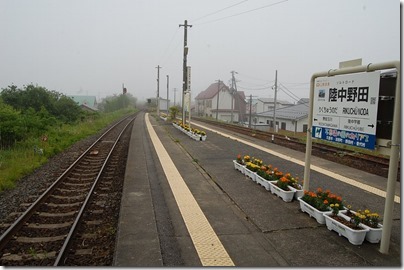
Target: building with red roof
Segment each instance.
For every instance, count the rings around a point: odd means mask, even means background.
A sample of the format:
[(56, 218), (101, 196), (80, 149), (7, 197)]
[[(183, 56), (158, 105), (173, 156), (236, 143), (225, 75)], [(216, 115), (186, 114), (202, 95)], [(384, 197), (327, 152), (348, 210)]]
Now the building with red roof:
[(210, 85), (207, 89), (198, 94), (195, 98), (195, 115), (202, 117), (210, 117), (219, 120), (229, 122), (233, 121), (237, 123), (240, 122), (244, 122), (246, 118), (246, 106), (245, 95), (243, 91), (238, 91), (225, 85), (222, 81), (220, 81)]

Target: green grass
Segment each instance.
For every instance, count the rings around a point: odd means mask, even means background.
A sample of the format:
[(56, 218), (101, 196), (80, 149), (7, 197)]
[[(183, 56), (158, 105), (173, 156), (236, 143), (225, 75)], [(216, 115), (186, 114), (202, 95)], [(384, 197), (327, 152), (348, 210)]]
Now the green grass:
[[(41, 135), (37, 138), (31, 138), (26, 141), (17, 143), (17, 145), (11, 149), (0, 149), (0, 191), (14, 188), (18, 180), (24, 176), (30, 174), (36, 169), (47, 162), (49, 158), (63, 151), (75, 143), (91, 135), (95, 134), (107, 126), (107, 125), (123, 116), (133, 112), (133, 110), (123, 110), (112, 113), (102, 114), (95, 118), (89, 118), (75, 125), (61, 125), (47, 132), (48, 142), (41, 141)], [(34, 152), (34, 146), (43, 149), (43, 155)]]

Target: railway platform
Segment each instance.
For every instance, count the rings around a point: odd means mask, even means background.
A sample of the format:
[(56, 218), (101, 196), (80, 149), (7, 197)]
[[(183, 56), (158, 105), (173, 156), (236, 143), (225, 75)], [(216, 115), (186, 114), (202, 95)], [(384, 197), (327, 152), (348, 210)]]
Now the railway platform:
[[(388, 255), (379, 252), (380, 245), (367, 242), (357, 246), (350, 244), (346, 238), (318, 223), (300, 210), (298, 200), (287, 203), (235, 170), (232, 162), (238, 154), (254, 156), (284, 172), (289, 172), (302, 178), (304, 169), (304, 154), (275, 144), (236, 134), (200, 123), (194, 123), (208, 135), (207, 141), (195, 141), (173, 127), (171, 123), (165, 122), (150, 115), (141, 113), (136, 119), (133, 127), (127, 163), (114, 262), (114, 266), (145, 267), (174, 266), (178, 267), (223, 266), (256, 267), (401, 267), (401, 224), (400, 183), (396, 182), (396, 195), (393, 214), (393, 225)], [(383, 192), (386, 188), (387, 179), (312, 156), (310, 191), (320, 187), (342, 196), (343, 200), (355, 210), (368, 208), (383, 216), (385, 198)]]

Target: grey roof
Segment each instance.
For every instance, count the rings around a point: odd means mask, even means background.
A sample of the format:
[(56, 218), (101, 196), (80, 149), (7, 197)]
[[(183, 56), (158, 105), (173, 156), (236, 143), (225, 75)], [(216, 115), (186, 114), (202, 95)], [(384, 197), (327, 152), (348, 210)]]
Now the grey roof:
[[(259, 98), (256, 100), (258, 100), (264, 103), (274, 103), (274, 98)], [(294, 104), (288, 101), (282, 100), (277, 99), (277, 104), (290, 105)]]
[[(294, 105), (276, 109), (275, 114), (276, 114), (276, 118), (282, 119), (295, 120), (304, 119), (302, 118), (308, 117), (309, 109), (309, 104), (307, 103), (301, 103)], [(268, 117), (272, 118), (273, 116), (274, 110), (269, 110), (271, 111), (268, 111), (256, 114), (258, 116)]]

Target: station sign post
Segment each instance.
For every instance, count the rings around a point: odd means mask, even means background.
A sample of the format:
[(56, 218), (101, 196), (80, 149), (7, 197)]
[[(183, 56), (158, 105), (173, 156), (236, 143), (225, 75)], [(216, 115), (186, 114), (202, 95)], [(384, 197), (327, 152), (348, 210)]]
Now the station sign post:
[(187, 66), (187, 88), (185, 92), (184, 99), (184, 108), (185, 112), (188, 112), (188, 118), (190, 128), (191, 126), (191, 67), (189, 66)]
[[(341, 135), (348, 132), (356, 134), (361, 139), (351, 142), (365, 148), (374, 148), (375, 134), (371, 132), (373, 123), (377, 121), (375, 115), (377, 116), (377, 106), (373, 107), (373, 103), (377, 104), (378, 100), (378, 95), (376, 95), (376, 101), (368, 98), (375, 95), (372, 89), (377, 87), (373, 77), (362, 77), (361, 73), (371, 74), (375, 71), (390, 69), (396, 69), (397, 75), (394, 96), (394, 109), (392, 123), (392, 129), (391, 146), (384, 212), (382, 237), (380, 243), (380, 252), (386, 254), (389, 248), (393, 216), (394, 200), (400, 151), (401, 135), (401, 66), (399, 61), (391, 61), (382, 63), (370, 64), (361, 66), (349, 67), (314, 73), (311, 78), (310, 85), (310, 95), (308, 125), (306, 143), (304, 178), (303, 188), (305, 191), (309, 190), (312, 143), (312, 137), (317, 138), (323, 138), (323, 129), (334, 129), (341, 132), (339, 136), (331, 136), (333, 139), (344, 140)], [(341, 77), (336, 77), (339, 75), (349, 76), (342, 78), (348, 81), (354, 76), (350, 88), (357, 88), (355, 99), (358, 104), (363, 103), (359, 106), (348, 105), (353, 97), (348, 95), (349, 86), (345, 87), (342, 83)], [(359, 86), (369, 90), (362, 90), (359, 93)], [(368, 101), (362, 101), (365, 97), (367, 92)], [(331, 105), (339, 103), (336, 109)], [(322, 83), (330, 83), (330, 85), (319, 85)], [(380, 80), (380, 74), (378, 74), (376, 79)], [(354, 82), (359, 79), (358, 85)], [(336, 98), (337, 102), (331, 101)], [(340, 112), (340, 106), (341, 104), (342, 112)], [(316, 110), (313, 105), (317, 106)], [(320, 102), (328, 102), (323, 104)], [(339, 81), (341, 85), (337, 84)]]
[(374, 150), (376, 142), (376, 134), (377, 114), (379, 90), (380, 76), (380, 71), (372, 72), (348, 74), (328, 77), (319, 77), (315, 79), (314, 86), (312, 137), (333, 142), (341, 143), (349, 145)]

